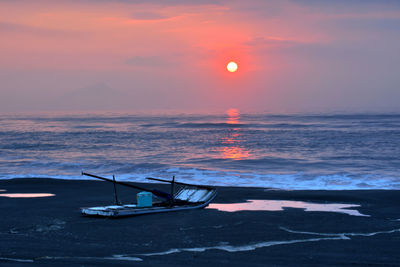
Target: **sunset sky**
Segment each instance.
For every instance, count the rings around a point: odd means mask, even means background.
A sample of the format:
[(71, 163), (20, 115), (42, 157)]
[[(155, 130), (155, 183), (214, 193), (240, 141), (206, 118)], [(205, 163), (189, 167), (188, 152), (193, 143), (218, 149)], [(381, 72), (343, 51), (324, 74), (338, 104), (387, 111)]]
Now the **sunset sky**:
[[(290, 112), (400, 112), (400, 1), (342, 0), (255, 1), (147, 0), (118, 0), (44, 1), (2, 0), (0, 4), (0, 112), (105, 110), (126, 111), (161, 110), (202, 111), (209, 112), (236, 108), (242, 111), (283, 113)], [(234, 74), (227, 71), (226, 65), (229, 61), (235, 61), (239, 68)]]

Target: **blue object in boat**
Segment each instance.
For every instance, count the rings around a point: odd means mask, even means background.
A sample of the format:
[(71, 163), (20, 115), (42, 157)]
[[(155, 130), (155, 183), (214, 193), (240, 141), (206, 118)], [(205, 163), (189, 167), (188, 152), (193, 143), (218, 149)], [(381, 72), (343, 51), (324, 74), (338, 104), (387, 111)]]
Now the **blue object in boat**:
[(144, 191), (137, 194), (137, 207), (151, 207), (152, 205), (152, 193), (150, 192), (146, 192)]

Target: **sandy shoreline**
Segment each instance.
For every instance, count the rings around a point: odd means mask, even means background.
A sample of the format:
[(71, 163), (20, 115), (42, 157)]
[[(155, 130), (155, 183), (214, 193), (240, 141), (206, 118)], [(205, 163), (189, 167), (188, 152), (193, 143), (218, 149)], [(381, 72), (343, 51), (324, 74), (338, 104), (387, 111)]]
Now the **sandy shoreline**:
[[(398, 250), (400, 246), (400, 191), (387, 190), (315, 191), (284, 191), (259, 188), (219, 188), (219, 193), (213, 203), (236, 203), (251, 199), (288, 200), (318, 203), (341, 203), (362, 205), (356, 210), (371, 217), (352, 216), (345, 214), (329, 212), (307, 212), (301, 209), (288, 208), (283, 211), (253, 211), (225, 212), (209, 209), (133, 217), (122, 219), (105, 219), (82, 217), (79, 212), (79, 207), (113, 204), (112, 185), (106, 182), (45, 179), (13, 179), (0, 181), (0, 193), (50, 193), (56, 196), (37, 198), (18, 198), (0, 197), (2, 216), (0, 223), (0, 266), (13, 266), (39, 264), (53, 266), (99, 266), (122, 265), (153, 266), (355, 266), (376, 265), (383, 266), (400, 266)], [(119, 186), (120, 197), (124, 203), (134, 202), (136, 192)], [(144, 186), (169, 190), (163, 185), (147, 184)]]

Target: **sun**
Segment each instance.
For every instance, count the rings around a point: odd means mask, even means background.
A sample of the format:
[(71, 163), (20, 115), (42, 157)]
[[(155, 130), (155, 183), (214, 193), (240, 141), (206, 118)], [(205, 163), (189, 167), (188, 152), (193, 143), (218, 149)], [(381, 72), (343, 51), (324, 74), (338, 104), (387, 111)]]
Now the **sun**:
[(236, 72), (238, 68), (238, 67), (237, 63), (236, 63), (232, 61), (228, 63), (226, 67), (229, 72)]

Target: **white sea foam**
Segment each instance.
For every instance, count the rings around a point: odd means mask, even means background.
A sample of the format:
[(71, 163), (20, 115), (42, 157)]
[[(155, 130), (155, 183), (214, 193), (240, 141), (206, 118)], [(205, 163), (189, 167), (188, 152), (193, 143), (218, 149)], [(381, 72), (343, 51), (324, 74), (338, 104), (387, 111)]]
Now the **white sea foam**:
[(0, 257), (0, 261), (10, 261), (17, 262), (26, 263), (30, 263), (35, 262), (31, 259), (20, 259), (14, 258)]
[(112, 260), (116, 260), (131, 261), (144, 261), (141, 258), (128, 256), (122, 255), (114, 255), (111, 257), (104, 257), (104, 259)]
[(291, 233), (304, 234), (310, 235), (329, 236), (336, 236), (345, 238), (349, 239), (349, 236), (362, 236), (367, 237), (374, 236), (380, 234), (389, 234), (397, 232), (400, 232), (400, 229), (395, 229), (383, 231), (379, 231), (366, 233), (356, 233), (352, 232), (342, 233), (325, 233), (313, 232), (301, 231), (291, 230), (287, 228), (284, 227), (280, 227), (280, 229)]
[[(222, 243), (212, 246), (181, 248), (174, 248), (164, 251), (148, 253), (123, 255), (113, 255), (109, 257), (68, 257), (46, 256), (38, 258), (36, 260), (56, 260), (60, 259), (83, 260), (106, 260), (129, 261), (143, 261), (143, 259), (136, 256), (148, 257), (151, 256), (162, 256), (176, 253), (189, 252), (204, 252), (210, 250), (219, 250), (232, 253), (238, 252), (251, 251), (262, 248), (280, 245), (287, 245), (299, 243), (315, 242), (331, 240), (348, 240), (355, 236), (371, 237), (380, 234), (391, 234), (396, 232), (400, 232), (400, 229), (396, 229), (364, 233), (345, 232), (341, 233), (326, 233), (302, 231), (292, 230), (284, 227), (280, 227), (281, 230), (291, 233), (305, 235), (322, 236), (318, 238), (297, 239), (277, 241), (265, 241), (242, 245), (229, 245), (229, 243)], [(35, 262), (31, 259), (21, 259), (0, 257), (0, 260), (22, 262)]]
[(327, 238), (322, 238), (300, 239), (296, 240), (276, 241), (270, 241), (262, 242), (246, 245), (237, 246), (227, 245), (222, 245), (202, 247), (172, 249), (162, 252), (139, 254), (137, 255), (144, 256), (159, 256), (171, 254), (175, 253), (188, 252), (204, 252), (208, 250), (220, 250), (228, 252), (239, 252), (256, 250), (256, 249), (278, 245), (291, 244), (309, 242), (315, 242), (323, 240), (334, 240), (343, 239), (340, 237), (325, 237)]
[(72, 257), (50, 256), (46, 256), (38, 258), (38, 260), (57, 260), (61, 259), (82, 260), (98, 260), (105, 261), (103, 260), (122, 261), (143, 261), (141, 258), (128, 256), (124, 255), (113, 255), (109, 257), (76, 257), (70, 256)]
[[(171, 168), (160, 170), (126, 174), (116, 174), (117, 181), (126, 181), (146, 183), (156, 183), (145, 178), (148, 177), (159, 177), (167, 179), (175, 176), (177, 181), (189, 183), (218, 186), (241, 187), (253, 187), (270, 188), (288, 190), (349, 190), (372, 189), (400, 189), (400, 182), (397, 178), (389, 177), (378, 177), (371, 175), (367, 175), (356, 177), (352, 177), (343, 174), (323, 175), (305, 175), (301, 172), (293, 174), (263, 174), (247, 172), (236, 172), (218, 171), (188, 168)], [(72, 180), (98, 180), (85, 176), (77, 175), (73, 176), (67, 175), (41, 175), (32, 174), (30, 175), (18, 175), (18, 178), (48, 178)], [(3, 175), (1, 179), (11, 179), (16, 178), (15, 175)], [(112, 174), (97, 172), (93, 172), (112, 179)]]
[(349, 240), (353, 236), (361, 236), (368, 237), (380, 234), (389, 234), (397, 232), (400, 232), (400, 229), (395, 229), (391, 230), (381, 231), (366, 233), (325, 233), (311, 232), (291, 230), (287, 228), (281, 227), (280, 229), (284, 231), (297, 234), (314, 235), (324, 237), (316, 238), (300, 239), (277, 241), (266, 241), (260, 242), (244, 245), (227, 245), (229, 244), (210, 246), (201, 247), (183, 248), (173, 248), (166, 251), (156, 252), (150, 253), (138, 254), (136, 255), (143, 256), (160, 256), (167, 255), (175, 253), (188, 252), (204, 252), (208, 250), (220, 250), (233, 253), (236, 252), (250, 251), (262, 248), (279, 245), (293, 244), (298, 243), (315, 242), (327, 240)]

